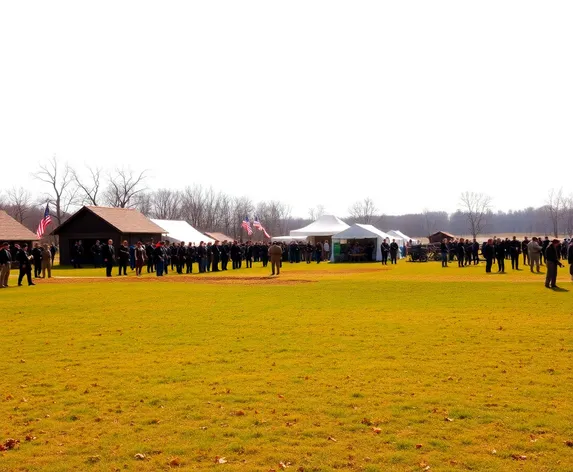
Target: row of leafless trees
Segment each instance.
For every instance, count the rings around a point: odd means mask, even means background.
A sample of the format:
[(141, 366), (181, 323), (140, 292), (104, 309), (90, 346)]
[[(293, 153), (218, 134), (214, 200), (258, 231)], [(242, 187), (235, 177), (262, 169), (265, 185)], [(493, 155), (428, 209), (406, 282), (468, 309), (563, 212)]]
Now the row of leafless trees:
[[(138, 209), (148, 216), (161, 219), (185, 220), (200, 230), (223, 232), (235, 238), (241, 235), (241, 222), (245, 216), (257, 215), (270, 234), (288, 234), (289, 230), (299, 227), (323, 215), (326, 207), (319, 205), (309, 209), (308, 218), (293, 218), (289, 204), (276, 200), (256, 202), (245, 196), (238, 197), (198, 185), (190, 186), (183, 189), (166, 189), (150, 190), (147, 186), (147, 172), (122, 168), (106, 171), (99, 167), (89, 168), (81, 175), (69, 165), (61, 162), (55, 156), (40, 165), (34, 176), (42, 185), (45, 193), (37, 199), (25, 188), (12, 188), (0, 193), (0, 208), (7, 210), (14, 218), (33, 229), (41, 217), (44, 205), (49, 202), (56, 225), (61, 224), (76, 207), (85, 204)], [(396, 216), (382, 215), (371, 197), (357, 201), (348, 208), (347, 222), (369, 224), (386, 229), (399, 229), (406, 233), (417, 237), (426, 236), (439, 230), (457, 234), (469, 234), (475, 237), (485, 233), (514, 233), (569, 235), (573, 234), (573, 195), (567, 196), (563, 190), (551, 190), (544, 205), (536, 209), (532, 208), (516, 211), (493, 213), (491, 197), (480, 193), (465, 192), (459, 197), (460, 209), (454, 213), (424, 211), (418, 214)]]

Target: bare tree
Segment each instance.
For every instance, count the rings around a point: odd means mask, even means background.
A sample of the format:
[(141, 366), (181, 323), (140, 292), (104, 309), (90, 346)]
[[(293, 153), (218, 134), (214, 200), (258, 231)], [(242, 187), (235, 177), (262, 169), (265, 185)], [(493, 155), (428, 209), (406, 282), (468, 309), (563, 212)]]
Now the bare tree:
[(45, 164), (39, 164), (40, 170), (33, 175), (36, 179), (49, 185), (52, 189), (46, 194), (46, 199), (53, 207), (55, 211), (55, 215), (58, 225), (62, 223), (64, 218), (70, 207), (76, 203), (77, 189), (73, 184), (74, 182), (72, 170), (67, 163), (62, 166), (58, 161), (55, 155)]
[[(233, 201), (233, 218), (234, 222), (233, 229), (233, 236), (237, 239), (242, 235), (242, 231), (241, 224), (245, 217), (251, 215), (254, 209), (253, 203), (250, 198), (244, 196), (242, 197), (235, 197)], [(247, 237), (246, 233), (244, 237)]]
[(325, 209), (324, 205), (320, 204), (315, 207), (309, 209), (309, 216), (312, 221), (316, 220), (325, 214)]
[(367, 224), (373, 224), (375, 221), (375, 215), (378, 210), (375, 205), (371, 198), (368, 197), (363, 200), (355, 202), (349, 209), (350, 216), (358, 223)]
[(152, 206), (153, 208), (152, 213), (154, 217), (160, 219), (177, 220), (181, 218), (182, 209), (181, 200), (181, 193), (178, 191), (167, 189), (160, 189), (152, 194)]
[(32, 208), (32, 196), (30, 192), (22, 187), (17, 188), (13, 187), (7, 191), (7, 201), (8, 213), (15, 219), (23, 224), (27, 217), (29, 212)]
[(460, 202), (462, 206), (462, 210), (461, 210), (467, 221), (468, 228), (474, 239), (483, 232), (486, 224), (486, 217), (490, 212), (491, 202), (491, 198), (487, 195), (481, 193), (469, 192), (463, 192), (460, 197)]
[(559, 235), (559, 228), (561, 221), (565, 218), (567, 211), (567, 201), (563, 194), (563, 189), (558, 189), (560, 190), (551, 189), (548, 195), (545, 207), (551, 223), (554, 236), (556, 239)]
[(101, 185), (102, 169), (98, 167), (92, 169), (92, 168), (88, 166), (90, 177), (85, 179), (81, 179), (76, 171), (72, 170), (73, 179), (78, 188), (79, 192), (83, 194), (83, 203), (87, 203), (94, 206), (98, 206), (98, 199)]
[(133, 207), (142, 213), (146, 216), (151, 217), (152, 215), (153, 207), (152, 194), (148, 192), (141, 192), (134, 196), (133, 201)]
[(566, 201), (565, 223), (567, 235), (570, 237), (573, 236), (573, 195), (571, 195)]
[(431, 212), (426, 208), (423, 210), (424, 222), (424, 223), (426, 235), (430, 240), (430, 236), (434, 233), (436, 229), (435, 224), (436, 223)]
[(106, 203), (113, 207), (126, 208), (130, 208), (134, 206), (136, 202), (136, 196), (146, 190), (144, 183), (146, 177), (146, 169), (136, 174), (132, 169), (116, 169), (114, 175), (110, 174), (108, 186), (104, 196)]

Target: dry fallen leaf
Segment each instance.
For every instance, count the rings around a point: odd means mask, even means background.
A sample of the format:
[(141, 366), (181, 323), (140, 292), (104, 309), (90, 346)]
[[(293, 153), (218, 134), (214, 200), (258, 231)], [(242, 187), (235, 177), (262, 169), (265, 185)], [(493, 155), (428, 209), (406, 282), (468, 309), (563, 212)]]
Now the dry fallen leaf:
[(96, 463), (100, 461), (101, 459), (102, 458), (98, 455), (94, 456), (92, 456), (88, 458), (88, 462), (92, 463)]
[(178, 467), (181, 465), (181, 461), (180, 458), (176, 457), (173, 457), (169, 462), (169, 466), (172, 467)]
[(360, 422), (363, 424), (370, 426), (373, 424), (371, 420), (367, 418), (362, 418), (364, 419)]
[(496, 448), (495, 450), (494, 448), (491, 452), (493, 455), (497, 454)]
[(526, 460), (527, 458), (527, 456), (523, 455), (513, 454), (511, 457), (515, 460)]
[(444, 421), (449, 422), (455, 421), (454, 420), (448, 417), (447, 416), (444, 420)]
[(37, 439), (36, 437), (31, 435), (32, 434), (28, 434), (25, 438), (26, 441), (31, 441)]
[(284, 395), (280, 394), (278, 394), (278, 398), (283, 399), (284, 399)]
[(245, 411), (241, 410), (237, 410), (239, 411), (236, 411), (235, 415), (238, 416), (245, 416)]
[(421, 444), (417, 444), (415, 445), (416, 449), (419, 449), (423, 447), (423, 445)]
[(566, 442), (565, 440), (565, 445), (569, 447), (573, 447), (573, 441), (571, 440), (567, 440)]
[(7, 449), (14, 449), (20, 442), (19, 440), (11, 438), (10, 438), (5, 441), (4, 446)]
[(145, 460), (146, 456), (144, 455), (146, 454), (138, 453), (134, 455), (134, 458), (137, 460)]
[(337, 441), (334, 437), (330, 436), (328, 438), (329, 441), (337, 442)]
[(216, 456), (215, 461), (215, 463), (219, 464), (223, 464), (228, 462), (227, 461), (225, 457)]
[(372, 427), (372, 431), (376, 434), (380, 434), (382, 430), (381, 429), (381, 428), (376, 427)]

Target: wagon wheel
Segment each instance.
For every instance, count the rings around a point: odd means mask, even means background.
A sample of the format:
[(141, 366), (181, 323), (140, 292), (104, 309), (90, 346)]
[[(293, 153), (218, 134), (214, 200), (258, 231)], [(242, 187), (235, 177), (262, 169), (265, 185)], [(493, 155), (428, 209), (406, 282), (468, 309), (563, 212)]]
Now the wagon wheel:
[(428, 260), (428, 255), (426, 254), (421, 254), (420, 257), (420, 262), (427, 262)]

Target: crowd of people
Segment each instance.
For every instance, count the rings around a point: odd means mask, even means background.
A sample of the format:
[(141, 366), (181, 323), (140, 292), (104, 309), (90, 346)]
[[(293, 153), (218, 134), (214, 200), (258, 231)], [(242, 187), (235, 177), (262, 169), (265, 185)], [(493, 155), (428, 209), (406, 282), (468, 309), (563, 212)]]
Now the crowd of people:
[[(283, 262), (296, 263), (329, 261), (331, 248), (328, 240), (312, 243), (304, 241), (278, 242), (257, 242), (219, 241), (196, 244), (192, 243), (163, 241), (157, 242), (149, 241), (130, 245), (125, 241), (116, 247), (110, 239), (105, 245), (98, 241), (90, 248), (94, 268), (105, 268), (107, 277), (112, 277), (113, 267), (117, 266), (117, 276), (127, 275), (128, 267), (140, 277), (144, 268), (147, 273), (154, 273), (159, 277), (172, 271), (183, 274), (227, 271), (230, 264), (231, 269), (251, 268), (254, 262), (261, 262), (264, 268), (271, 262), (271, 275), (278, 275)], [(562, 266), (561, 260), (567, 260), (570, 266), (570, 273), (573, 281), (573, 239), (562, 240), (537, 237), (518, 240), (515, 236), (511, 239), (492, 238), (480, 244), (476, 239), (444, 239), (440, 245), (442, 268), (455, 261), (459, 267), (478, 264), (484, 259), (486, 272), (490, 274), (495, 264), (499, 273), (504, 273), (506, 261), (510, 261), (512, 270), (520, 270), (520, 263), (539, 274), (541, 266), (546, 266), (546, 288), (556, 288), (557, 267)], [(18, 286), (26, 279), (29, 285), (33, 285), (32, 270), (34, 278), (50, 278), (55, 256), (58, 250), (56, 245), (34, 243), (31, 250), (27, 244), (10, 246), (8, 242), (0, 245), (0, 288), (7, 288), (12, 262), (17, 262), (19, 267)], [(396, 241), (385, 240), (381, 245), (382, 265), (397, 263), (401, 249), (408, 251), (409, 244), (404, 248), (400, 248)], [(346, 247), (348, 255), (366, 255), (366, 260), (373, 260), (374, 246), (354, 244)], [(74, 268), (81, 268), (86, 262), (82, 241), (76, 241), (71, 253)]]
[[(330, 244), (326, 241), (313, 244), (292, 242), (288, 244), (277, 242), (272, 243), (262, 242), (215, 241), (214, 243), (201, 241), (198, 245), (193, 243), (162, 241), (158, 242), (148, 241), (144, 243), (140, 241), (130, 246), (126, 240), (116, 248), (111, 239), (104, 245), (98, 240), (91, 248), (94, 267), (106, 267), (106, 276), (111, 277), (114, 265), (118, 267), (118, 276), (127, 275), (127, 267), (135, 271), (137, 276), (141, 276), (144, 267), (147, 273), (155, 273), (158, 277), (168, 274), (170, 270), (180, 274), (191, 274), (194, 270), (199, 273), (226, 271), (230, 265), (232, 269), (252, 268), (253, 262), (261, 262), (264, 268), (271, 262), (272, 275), (279, 275), (282, 262), (296, 263), (305, 261), (306, 263), (328, 261), (330, 256)], [(77, 261), (79, 267), (82, 261)]]
[(57, 252), (57, 247), (53, 245), (34, 243), (33, 247), (30, 251), (28, 244), (24, 243), (22, 245), (16, 244), (11, 247), (8, 242), (4, 242), (0, 247), (0, 288), (7, 288), (9, 278), (11, 271), (12, 262), (17, 262), (19, 267), (18, 286), (22, 286), (23, 279), (25, 278), (29, 286), (35, 285), (32, 279), (32, 267), (34, 271), (34, 278), (51, 278), (51, 274), (55, 256)]
[(562, 266), (561, 260), (567, 260), (570, 265), (570, 274), (573, 281), (573, 239), (564, 239), (564, 240), (534, 237), (530, 240), (527, 236), (521, 241), (515, 236), (511, 239), (491, 238), (481, 244), (475, 239), (444, 239), (440, 246), (442, 267), (447, 267), (449, 263), (456, 260), (459, 267), (480, 264), (480, 252), (486, 264), (485, 271), (491, 274), (493, 265), (497, 264), (497, 273), (505, 273), (505, 261), (511, 261), (511, 270), (520, 270), (520, 259), (525, 267), (529, 267), (530, 271), (540, 273), (540, 266), (546, 266), (546, 274), (545, 287), (550, 288), (557, 288), (556, 281), (558, 267)]

